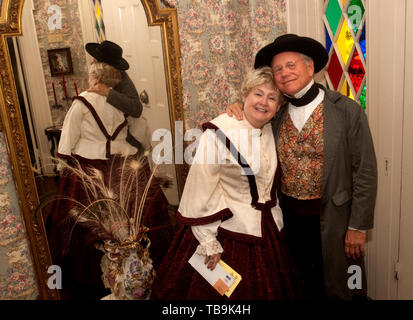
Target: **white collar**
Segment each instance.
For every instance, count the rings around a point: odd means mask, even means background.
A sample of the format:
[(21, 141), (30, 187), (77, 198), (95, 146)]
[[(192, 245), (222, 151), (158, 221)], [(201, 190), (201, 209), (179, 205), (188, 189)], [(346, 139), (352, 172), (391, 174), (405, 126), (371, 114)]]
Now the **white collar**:
[(314, 80), (311, 80), (311, 82), (294, 96), (297, 100), (298, 99), (304, 96), (312, 86), (314, 84)]
[(286, 94), (284, 95), (291, 98), (295, 98), (298, 99), (304, 96), (312, 86), (314, 84), (314, 80), (313, 78), (307, 86), (306, 86), (301, 90), (293, 96), (291, 96)]

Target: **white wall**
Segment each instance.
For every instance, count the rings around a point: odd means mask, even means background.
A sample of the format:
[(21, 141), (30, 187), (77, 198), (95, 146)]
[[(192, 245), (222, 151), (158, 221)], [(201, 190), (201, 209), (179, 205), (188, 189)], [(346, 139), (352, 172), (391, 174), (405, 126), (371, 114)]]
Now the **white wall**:
[(375, 223), (369, 247), (369, 261), (368, 278), (372, 297), (376, 299), (397, 299), (397, 282), (395, 278), (395, 265), (398, 259), (399, 241), (400, 212), (402, 165), (401, 161), (403, 126), (403, 94), (405, 51), (405, 20), (406, 0), (389, 1), (385, 0), (369, 0), (367, 8), (368, 16), (367, 27), (368, 80), (367, 84), (368, 94), (369, 118), (375, 144), (378, 164), (379, 184), (375, 215)]
[[(324, 7), (324, 0), (287, 0), (287, 32), (309, 37), (313, 38), (324, 44), (325, 42), (325, 34), (323, 21), (322, 19)], [(325, 79), (322, 72), (321, 72), (315, 76), (316, 81), (325, 85)]]
[(325, 42), (324, 27), (322, 19), (322, 15), (324, 7), (324, 0), (287, 0), (287, 13), (288, 17), (287, 24), (287, 29), (289, 33), (294, 33), (298, 34), (302, 36), (306, 36), (311, 37), (323, 43)]

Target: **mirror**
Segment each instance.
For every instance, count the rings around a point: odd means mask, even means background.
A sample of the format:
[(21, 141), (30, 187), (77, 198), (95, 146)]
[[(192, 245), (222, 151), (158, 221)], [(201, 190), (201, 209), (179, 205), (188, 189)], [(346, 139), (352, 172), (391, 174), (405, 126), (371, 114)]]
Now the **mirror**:
[[(47, 284), (50, 276), (47, 269), (53, 264), (50, 254), (42, 215), (34, 214), (39, 205), (39, 187), (36, 183), (32, 159), (31, 140), (26, 138), (27, 132), (24, 123), (26, 117), (20, 94), (19, 81), (17, 81), (19, 70), (13, 68), (14, 50), (16, 46), (11, 37), (22, 35), (26, 21), (22, 20), (24, 0), (0, 0), (0, 37), (1, 41), (0, 50), (0, 62), (2, 69), (0, 76), (0, 129), (5, 133), (16, 186), (18, 191), (20, 204), (25, 223), (32, 254), (34, 266), (37, 277), (40, 299), (59, 299), (58, 290), (49, 288)], [(183, 123), (181, 128), (175, 128), (175, 123), (183, 120), (181, 71), (178, 26), (176, 9), (168, 8), (161, 8), (158, 0), (141, 0), (147, 19), (148, 26), (158, 26), (161, 36), (165, 77), (165, 85), (171, 132), (174, 133), (176, 129), (184, 130)], [(175, 168), (178, 192), (179, 197), (183, 189), (185, 173), (189, 170), (185, 164), (175, 164)], [(135, 84), (139, 92), (144, 99), (146, 94)], [(176, 136), (172, 134), (173, 144)], [(28, 93), (31, 88), (25, 88)], [(147, 99), (151, 100), (150, 94)]]

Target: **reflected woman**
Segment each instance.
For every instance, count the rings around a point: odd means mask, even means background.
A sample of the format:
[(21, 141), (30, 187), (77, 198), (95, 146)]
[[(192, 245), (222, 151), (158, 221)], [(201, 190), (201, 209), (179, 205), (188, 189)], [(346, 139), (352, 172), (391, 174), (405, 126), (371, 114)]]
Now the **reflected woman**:
[[(132, 159), (137, 159), (141, 156), (137, 148), (126, 142), (127, 132), (127, 118), (125, 114), (108, 103), (107, 98), (96, 93), (84, 91), (75, 99), (64, 120), (61, 137), (58, 149), (58, 155), (74, 167), (78, 163), (85, 173), (92, 174), (94, 169), (100, 170), (106, 186), (113, 188), (116, 195), (119, 178), (116, 174), (122, 166), (125, 158)], [(62, 267), (63, 279), (63, 288), (71, 297), (90, 298), (102, 297), (106, 294), (101, 277), (102, 274), (100, 264), (102, 253), (95, 248), (95, 244), (100, 240), (99, 236), (80, 225), (75, 225), (71, 235), (70, 231), (74, 224), (74, 220), (67, 220), (69, 211), (74, 207), (74, 201), (61, 199), (55, 202), (54, 207), (46, 222), (46, 226), (53, 262)], [(163, 226), (169, 226), (168, 203), (159, 185), (156, 182), (150, 185), (151, 205), (146, 206), (143, 215), (143, 224), (148, 227)], [(80, 178), (67, 169), (62, 172), (59, 182), (59, 194), (87, 205), (87, 195)], [(121, 81), (122, 75), (118, 70), (104, 62), (95, 62), (90, 66), (89, 77), (90, 87), (99, 82), (113, 88)], [(167, 250), (171, 235), (166, 227), (148, 235), (152, 242), (150, 250), (155, 269), (160, 262)], [(150, 175), (150, 168), (145, 156), (143, 163), (139, 170), (139, 185), (145, 185)], [(130, 197), (132, 202), (143, 193), (133, 188)], [(134, 208), (131, 204), (130, 216)]]
[[(222, 299), (227, 297), (220, 294), (187, 262), (194, 253), (201, 255), (208, 268), (213, 270), (221, 258), (227, 264), (241, 275), (242, 279), (229, 299), (295, 299), (296, 295), (295, 273), (286, 247), (282, 213), (277, 200), (276, 191), (280, 181), (280, 170), (278, 166), (274, 139), (270, 122), (278, 110), (281, 102), (281, 95), (274, 83), (272, 70), (268, 66), (248, 72), (241, 87), (244, 105), (244, 120), (238, 121), (224, 114), (203, 125), (204, 130), (194, 160), (188, 175), (176, 218), (183, 225), (175, 237), (155, 279), (152, 289), (152, 299)], [(216, 155), (215, 159), (211, 159), (211, 154)]]

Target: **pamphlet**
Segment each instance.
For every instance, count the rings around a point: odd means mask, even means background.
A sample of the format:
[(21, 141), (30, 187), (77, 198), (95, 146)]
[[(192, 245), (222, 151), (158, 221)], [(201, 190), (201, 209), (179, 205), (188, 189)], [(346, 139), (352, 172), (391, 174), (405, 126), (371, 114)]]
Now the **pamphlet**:
[(221, 260), (217, 263), (219, 264), (223, 267), (234, 280), (234, 282), (230, 287), (225, 293), (226, 297), (230, 297), (233, 292), (238, 285), (239, 283), (242, 279), (241, 275), (239, 274), (224, 262), (224, 261)]
[(213, 270), (209, 270), (204, 262), (205, 260), (205, 256), (195, 253), (188, 261), (194, 269), (198, 271), (207, 281), (209, 283), (217, 290), (220, 295), (225, 295), (229, 297), (235, 289), (241, 280), (241, 276), (225, 263), (221, 259)]

